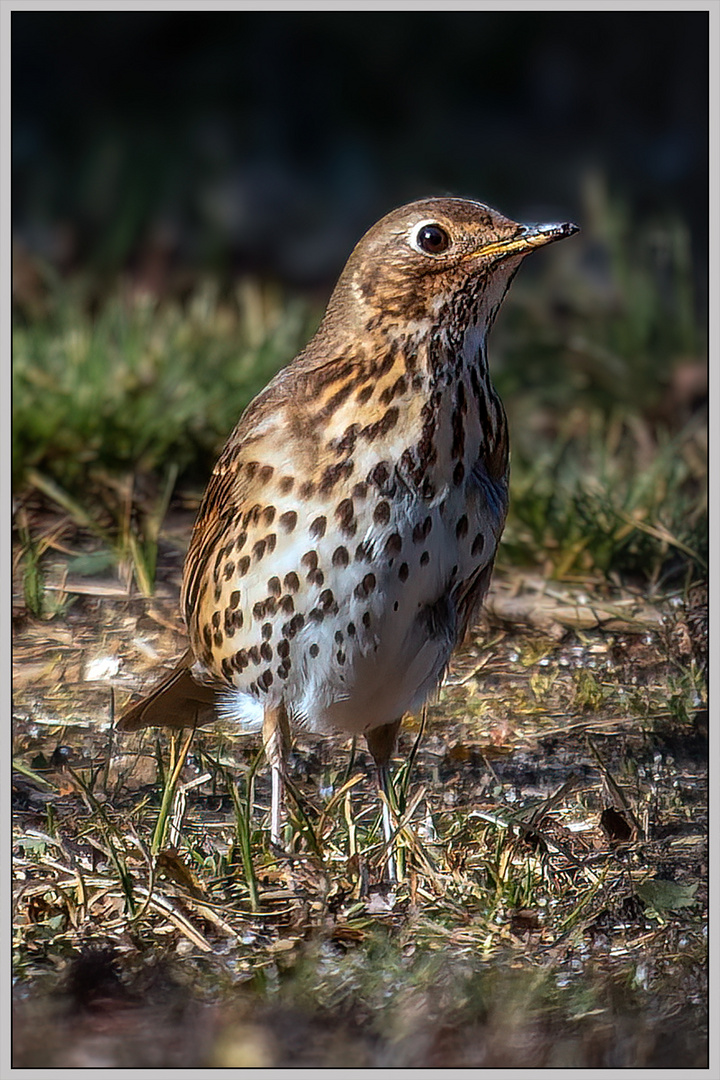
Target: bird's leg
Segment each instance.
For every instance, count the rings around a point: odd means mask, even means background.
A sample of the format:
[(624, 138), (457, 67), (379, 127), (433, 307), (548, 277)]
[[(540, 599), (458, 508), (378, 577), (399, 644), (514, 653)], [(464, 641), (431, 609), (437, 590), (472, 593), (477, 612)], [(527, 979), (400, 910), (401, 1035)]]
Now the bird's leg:
[(401, 719), (388, 724), (366, 731), (366, 741), (376, 764), (378, 784), (385, 797), (382, 804), (383, 829), (386, 843), (388, 847), (387, 874), (389, 882), (393, 884), (397, 882), (397, 874), (395, 854), (391, 844), (393, 830), (390, 816), (391, 782), (389, 766), (389, 760), (395, 748), (397, 736), (401, 723)]
[(271, 768), (271, 818), (270, 831), (272, 844), (278, 846), (282, 844), (281, 829), (284, 806), (284, 773), (287, 750), (290, 744), (290, 736), (289, 723), (285, 706), (282, 701), (275, 709), (265, 709), (263, 725), (263, 737), (265, 753)]

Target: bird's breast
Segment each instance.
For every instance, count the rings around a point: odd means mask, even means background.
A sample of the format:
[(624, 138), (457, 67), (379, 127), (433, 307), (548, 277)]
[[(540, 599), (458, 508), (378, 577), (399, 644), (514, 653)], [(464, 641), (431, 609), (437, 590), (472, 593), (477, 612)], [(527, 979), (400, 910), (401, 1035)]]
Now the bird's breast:
[(506, 481), (484, 467), (493, 403), (478, 406), (486, 392), (468, 371), (429, 390), (419, 374), (393, 364), (371, 382), (349, 372), (353, 386), (328, 387), (301, 422), (318, 425), (316, 459), (310, 462), (295, 447), (303, 423), (279, 414), (273, 431), (238, 453), (236, 483), (205, 527), (213, 539), (202, 565), (192, 568), (196, 601), (190, 614), (190, 638), (201, 666), (229, 685), (227, 715), (255, 719), (260, 709), (284, 700), (292, 717), (314, 729), (331, 727), (354, 733), (391, 722), (419, 706), (438, 681), (458, 639), (462, 586), (492, 561), (505, 517)]

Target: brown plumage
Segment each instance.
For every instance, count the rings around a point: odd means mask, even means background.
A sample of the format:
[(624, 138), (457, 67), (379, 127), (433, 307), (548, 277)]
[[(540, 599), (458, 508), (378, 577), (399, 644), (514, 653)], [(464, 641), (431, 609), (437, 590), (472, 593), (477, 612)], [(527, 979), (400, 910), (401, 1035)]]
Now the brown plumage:
[(198, 514), (186, 561), (181, 602), (191, 646), (176, 670), (118, 722), (123, 731), (158, 723), (183, 727), (219, 713), (247, 728), (263, 727), (274, 774), (273, 839), (279, 839), (281, 756), (291, 724), (365, 734), (384, 783), (402, 714), (417, 710), (441, 678), (452, 651), (471, 624), (487, 590), (507, 508), (508, 443), (504, 411), (489, 379), (485, 339), (517, 267), (532, 249), (576, 232), (575, 225), (520, 226), (482, 204), (458, 199), (426, 199), (395, 210), (368, 231), (351, 254), (312, 342), (248, 406), (220, 456)]

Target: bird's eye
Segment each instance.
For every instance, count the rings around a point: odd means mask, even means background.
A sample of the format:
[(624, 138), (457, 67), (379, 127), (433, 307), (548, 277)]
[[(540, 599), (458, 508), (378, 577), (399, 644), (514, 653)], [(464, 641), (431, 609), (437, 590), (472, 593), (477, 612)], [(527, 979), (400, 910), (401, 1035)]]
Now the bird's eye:
[(450, 245), (450, 238), (447, 232), (440, 226), (432, 223), (421, 226), (417, 232), (415, 239), (418, 249), (425, 253), (435, 255), (443, 253)]

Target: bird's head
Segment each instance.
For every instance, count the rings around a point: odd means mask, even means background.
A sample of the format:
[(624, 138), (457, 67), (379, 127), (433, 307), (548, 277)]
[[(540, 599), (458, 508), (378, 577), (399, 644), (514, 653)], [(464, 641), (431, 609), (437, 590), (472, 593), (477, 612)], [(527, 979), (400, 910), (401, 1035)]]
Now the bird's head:
[(329, 311), (354, 323), (372, 327), (373, 321), (441, 324), (447, 317), (478, 321), (478, 315), (489, 325), (521, 260), (534, 249), (576, 233), (578, 227), (570, 223), (531, 225), (518, 224), (482, 203), (456, 198), (430, 198), (411, 203), (387, 214), (362, 237), (349, 258), (329, 306)]

